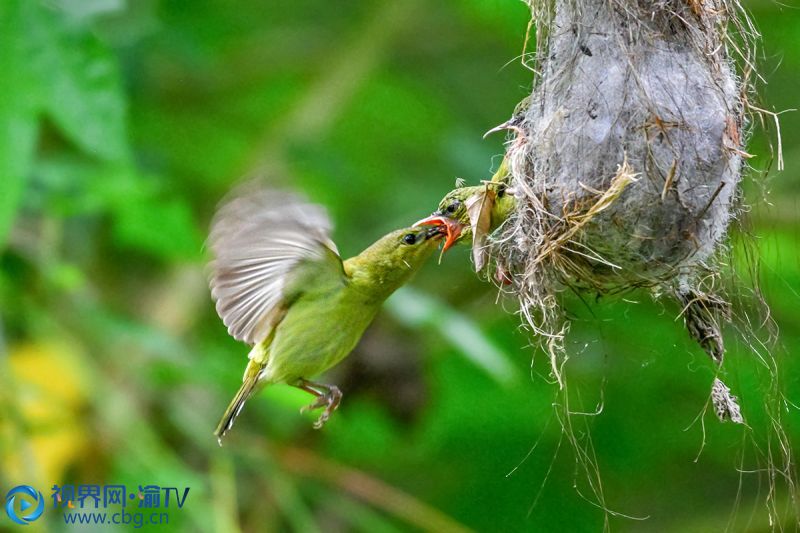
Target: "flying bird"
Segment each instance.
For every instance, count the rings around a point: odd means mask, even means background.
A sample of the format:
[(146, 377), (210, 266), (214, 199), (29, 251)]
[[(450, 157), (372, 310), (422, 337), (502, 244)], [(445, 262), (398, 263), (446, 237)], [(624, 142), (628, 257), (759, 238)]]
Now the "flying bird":
[(220, 443), (251, 396), (266, 385), (284, 383), (301, 389), (315, 396), (315, 400), (303, 410), (324, 409), (313, 427), (320, 429), (339, 405), (342, 395), (336, 386), (316, 382), (309, 379), (336, 365), (351, 352), (387, 298), (411, 278), (435, 250), (444, 233), (443, 225), (405, 228), (387, 234), (356, 256), (343, 261), (330, 237), (331, 223), (324, 209), (287, 192), (251, 188), (236, 195), (219, 209), (212, 222), (209, 245), (214, 257), (210, 265), (210, 288), (217, 312), (233, 337), (252, 346), (241, 386), (223, 415), (215, 433)]

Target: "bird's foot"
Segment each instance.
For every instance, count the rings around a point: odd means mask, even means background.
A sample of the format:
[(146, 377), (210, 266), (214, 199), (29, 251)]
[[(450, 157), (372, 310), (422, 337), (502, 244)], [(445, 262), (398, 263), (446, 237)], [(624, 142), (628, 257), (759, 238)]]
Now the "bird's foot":
[(303, 413), (324, 407), (324, 410), (318, 419), (312, 426), (316, 429), (321, 429), (328, 420), (333, 412), (337, 409), (341, 401), (342, 394), (339, 388), (335, 386), (315, 383), (305, 380), (301, 380), (297, 386), (302, 389), (316, 396), (314, 402), (302, 408), (300, 413)]

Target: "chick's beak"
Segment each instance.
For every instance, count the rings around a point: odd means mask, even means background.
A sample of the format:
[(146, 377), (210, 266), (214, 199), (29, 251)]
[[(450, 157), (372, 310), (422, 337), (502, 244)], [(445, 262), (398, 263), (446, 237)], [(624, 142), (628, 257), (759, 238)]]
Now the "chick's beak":
[(446, 251), (453, 245), (454, 245), (460, 236), (463, 229), (464, 225), (456, 220), (436, 214), (415, 222), (414, 227), (426, 225), (431, 226), (436, 226), (444, 228), (446, 237), (442, 251)]
[(515, 131), (518, 135), (522, 135), (525, 133), (521, 128), (521, 120), (513, 116), (512, 118), (487, 131), (483, 136), (484, 139), (490, 135), (497, 132), (505, 130)]
[(483, 138), (485, 139), (492, 134), (500, 131), (510, 129), (513, 121), (509, 120), (492, 128), (485, 133), (484, 132)]

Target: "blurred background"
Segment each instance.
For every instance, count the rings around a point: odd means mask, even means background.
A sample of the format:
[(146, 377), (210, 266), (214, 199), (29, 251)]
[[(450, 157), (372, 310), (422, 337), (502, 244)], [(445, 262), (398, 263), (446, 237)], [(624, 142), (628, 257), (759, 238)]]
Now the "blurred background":
[[(568, 393), (559, 393), (549, 380), (547, 360), (520, 328), (513, 302), (498, 302), (497, 291), (472, 273), (466, 246), (428, 264), (409, 286), (394, 296), (351, 357), (324, 378), (344, 390), (343, 405), (322, 432), (310, 428), (315, 416), (297, 413), (310, 399), (295, 389), (276, 385), (250, 401), (222, 449), (211, 433), (240, 382), (248, 348), (230, 339), (216, 314), (206, 286), (204, 238), (216, 204), (238, 182), (254, 175), (300, 191), (329, 209), (342, 255), (351, 256), (384, 233), (429, 214), (458, 176), (473, 184), (490, 176), (503, 151), (502, 135), (482, 140), (482, 133), (505, 119), (529, 90), (532, 74), (520, 62), (529, 14), (523, 2), (512, 0), (316, 2), (312, 1), (4, 0), (0, 7), (0, 470), (0, 493), (16, 485), (112, 484), (191, 487), (186, 504), (169, 518), (174, 529), (230, 531), (583, 530), (614, 529), (671, 531), (760, 530), (796, 524), (784, 455), (800, 442), (800, 307), (799, 210), (800, 117), (794, 112), (781, 116), (786, 171), (760, 175), (770, 165), (769, 134), (757, 133), (749, 150), (756, 171), (744, 187), (753, 210), (744, 218), (750, 238), (734, 237), (731, 255), (746, 288), (758, 281), (780, 335), (771, 345), (753, 298), (737, 302), (739, 317), (751, 316), (752, 325), (727, 330), (726, 381), (739, 396), (749, 428), (719, 423), (705, 408), (714, 369), (687, 336), (676, 308), (643, 292), (596, 300), (564, 296), (573, 327), (569, 338)], [(746, 4), (762, 34), (763, 104), (777, 111), (800, 106), (800, 11), (797, 5), (751, 0)], [(34, 526), (65, 530), (60, 514), (48, 511)], [(0, 529), (15, 526), (0, 515)]]

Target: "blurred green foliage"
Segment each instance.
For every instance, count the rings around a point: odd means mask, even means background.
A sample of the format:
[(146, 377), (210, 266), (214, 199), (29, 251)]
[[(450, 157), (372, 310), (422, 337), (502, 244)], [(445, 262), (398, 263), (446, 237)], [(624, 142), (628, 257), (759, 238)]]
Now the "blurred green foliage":
[[(215, 205), (234, 184), (253, 174), (302, 191), (330, 209), (343, 255), (352, 255), (383, 233), (428, 214), (458, 176), (473, 182), (487, 178), (503, 150), (500, 138), (481, 140), (482, 132), (506, 118), (530, 86), (531, 74), (518, 62), (528, 17), (524, 3), (508, 0), (319, 2), (311, 1), (3, 0), (0, 4), (0, 344), (0, 490), (19, 484), (114, 483), (192, 487), (186, 506), (170, 516), (172, 526), (185, 530), (389, 531), (462, 527), (478, 530), (598, 530), (608, 518), (613, 528), (688, 531), (766, 529), (769, 504), (788, 526), (795, 520), (784, 482), (768, 501), (767, 465), (781, 469), (779, 448), (798, 442), (799, 363), (788, 356), (800, 349), (800, 262), (797, 255), (800, 139), (798, 114), (782, 115), (783, 147), (787, 170), (765, 184), (773, 191), (767, 203), (761, 178), (747, 184), (753, 239), (736, 239), (733, 256), (744, 271), (747, 241), (760, 247), (760, 284), (781, 332), (772, 350), (785, 400), (772, 388), (771, 357), (757, 342), (768, 334), (757, 326), (728, 331), (728, 382), (740, 397), (749, 428), (718, 424), (709, 413), (699, 421), (714, 371), (675, 319), (679, 310), (640, 294), (589, 303), (565, 297), (573, 321), (566, 395), (547, 380), (548, 366), (490, 287), (471, 273), (467, 250), (456, 250), (418, 276), (412, 289), (394, 298), (354, 354), (329, 377), (346, 393), (342, 408), (321, 433), (296, 411), (309, 400), (300, 392), (276, 385), (251, 402), (223, 449), (210, 434), (240, 379), (247, 348), (230, 339), (216, 316), (205, 285), (203, 238)], [(764, 35), (765, 101), (777, 111), (798, 105), (800, 10), (754, 0), (748, 5)], [(768, 165), (768, 135), (753, 141), (756, 170)], [(596, 505), (600, 491), (608, 508), (646, 521), (605, 515)], [(770, 416), (780, 415), (789, 441), (779, 442)], [(41, 519), (52, 530), (65, 528), (56, 512)], [(744, 300), (738, 314), (755, 317), (752, 301)]]

